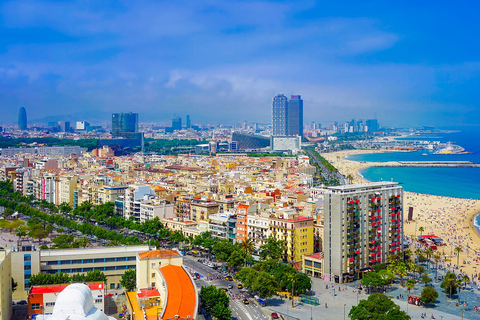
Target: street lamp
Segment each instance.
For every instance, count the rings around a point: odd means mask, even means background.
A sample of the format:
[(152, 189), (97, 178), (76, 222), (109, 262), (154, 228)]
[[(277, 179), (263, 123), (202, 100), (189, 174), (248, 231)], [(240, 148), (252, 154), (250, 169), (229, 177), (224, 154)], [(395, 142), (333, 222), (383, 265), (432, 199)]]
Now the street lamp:
[(346, 319), (346, 304), (344, 304), (344, 320)]

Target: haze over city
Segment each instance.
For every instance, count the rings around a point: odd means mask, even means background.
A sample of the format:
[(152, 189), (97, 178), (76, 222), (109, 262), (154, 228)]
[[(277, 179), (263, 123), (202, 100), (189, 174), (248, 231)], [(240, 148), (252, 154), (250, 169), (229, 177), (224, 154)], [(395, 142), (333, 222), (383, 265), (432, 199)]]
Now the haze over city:
[(305, 121), (327, 122), (348, 120), (353, 117), (376, 118), (385, 125), (401, 126), (475, 124), (478, 117), (479, 47), (475, 38), (479, 28), (476, 16), (479, 4), (472, 2), (460, 2), (452, 6), (444, 2), (429, 3), (407, 2), (397, 6), (387, 5), (380, 1), (353, 1), (336, 4), (308, 1), (200, 1), (147, 2), (125, 1), (120, 3), (92, 2), (10, 1), (0, 5), (1, 26), (0, 55), (0, 109), (3, 124), (16, 122), (19, 108), (26, 107), (30, 121), (64, 120), (76, 114), (80, 119), (109, 122), (112, 112), (137, 112), (141, 114), (140, 121), (170, 120), (174, 113), (189, 114), (198, 121), (231, 123), (239, 119), (264, 123), (271, 122), (271, 98), (281, 91), (287, 95), (301, 94), (304, 100)]

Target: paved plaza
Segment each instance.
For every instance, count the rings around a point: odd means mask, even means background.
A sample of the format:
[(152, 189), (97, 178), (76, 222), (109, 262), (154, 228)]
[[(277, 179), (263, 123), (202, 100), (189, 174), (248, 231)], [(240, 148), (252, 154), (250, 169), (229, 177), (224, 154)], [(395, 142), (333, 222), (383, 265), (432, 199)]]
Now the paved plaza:
[[(348, 314), (353, 305), (357, 305), (357, 300), (367, 299), (368, 295), (364, 293), (358, 294), (354, 292), (354, 288), (360, 284), (360, 281), (344, 285), (334, 284), (335, 296), (332, 295), (331, 283), (314, 277), (311, 282), (313, 282), (312, 291), (319, 300), (320, 306), (311, 306), (295, 300), (294, 308), (291, 307), (291, 300), (282, 299), (275, 297), (267, 300), (267, 306), (263, 309), (267, 315), (276, 312), (282, 315), (284, 319), (295, 320), (295, 318), (304, 320), (309, 319), (349, 319)], [(462, 319), (462, 308), (456, 306), (457, 298), (456, 294), (451, 302), (440, 287), (440, 282), (434, 285), (438, 292), (439, 296), (437, 303), (428, 308), (421, 306), (416, 306), (406, 303), (408, 293), (405, 289), (399, 288), (398, 279), (397, 281), (390, 291), (385, 292), (387, 296), (394, 297), (393, 301), (403, 310), (408, 312), (412, 319), (422, 319), (421, 314), (426, 312), (427, 316), (425, 319), (431, 319), (432, 313), (436, 319), (450, 320), (458, 320)], [(461, 291), (461, 301), (468, 301), (468, 305), (465, 306), (463, 319), (480, 319), (480, 314), (473, 310), (474, 305), (480, 305), (480, 291), (476, 288), (467, 285), (468, 291)], [(423, 284), (418, 284), (411, 294), (419, 294), (423, 288)], [(403, 299), (400, 299), (400, 295), (404, 295)], [(438, 274), (443, 276), (443, 272)]]

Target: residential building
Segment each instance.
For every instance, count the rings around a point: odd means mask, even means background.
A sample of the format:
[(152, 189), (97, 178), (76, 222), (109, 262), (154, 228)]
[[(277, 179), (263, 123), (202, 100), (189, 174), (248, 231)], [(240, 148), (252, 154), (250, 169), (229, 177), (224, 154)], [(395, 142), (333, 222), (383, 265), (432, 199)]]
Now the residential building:
[(140, 201), (140, 222), (144, 222), (148, 220), (152, 220), (155, 218), (159, 218), (160, 222), (161, 221), (166, 218), (174, 218), (174, 203), (167, 201), (163, 199), (153, 199), (151, 198), (147, 200)]
[(397, 182), (375, 182), (362, 184), (328, 187), (324, 193), (324, 253), (325, 257), (324, 270), (325, 276), (333, 281), (341, 283), (358, 279), (374, 265), (386, 262), (389, 255), (398, 253), (403, 251), (402, 241), (403, 237), (403, 189)]
[(253, 240), (255, 245), (258, 250), (262, 244), (263, 245), (270, 234), (269, 225), (269, 216), (265, 211), (264, 213), (255, 215), (247, 215), (247, 237)]
[(272, 150), (277, 151), (297, 150), (301, 149), (301, 136), (295, 135), (297, 136), (272, 136), (271, 139), (271, 146)]
[(284, 255), (283, 260), (287, 262), (301, 262), (304, 255), (311, 255), (314, 251), (314, 218), (310, 216), (300, 216), (292, 209), (284, 209), (278, 211), (271, 215), (269, 220), (270, 224), (270, 233), (275, 239), (285, 241), (286, 247), (286, 251)]
[(190, 213), (190, 219), (197, 222), (202, 221), (208, 221), (208, 219), (211, 214), (215, 214), (219, 212), (219, 204), (214, 201), (215, 200), (202, 198), (194, 197), (190, 205), (191, 212)]
[(12, 279), (11, 270), (11, 253), (3, 249), (0, 252), (0, 319), (11, 319), (12, 315), (12, 286), (11, 277)]

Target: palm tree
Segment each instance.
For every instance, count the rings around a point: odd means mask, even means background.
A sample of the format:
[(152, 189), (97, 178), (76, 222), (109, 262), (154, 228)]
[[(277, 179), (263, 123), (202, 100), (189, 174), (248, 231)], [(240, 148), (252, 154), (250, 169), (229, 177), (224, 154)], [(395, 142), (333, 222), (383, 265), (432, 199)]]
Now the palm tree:
[(91, 244), (92, 243), (91, 240), (84, 237), (78, 239), (78, 242), (81, 247), (85, 248)]
[(424, 229), (422, 226), (420, 228), (419, 226), (419, 231), (421, 234), (422, 235), (423, 235)]
[(456, 281), (457, 278), (455, 274), (453, 273), (447, 273), (447, 275), (445, 277), (445, 281), (449, 282), (450, 288), (450, 300), (452, 297), (452, 290), (453, 286)]
[(253, 252), (254, 248), (254, 243), (253, 239), (249, 238), (248, 238), (241, 242), (240, 245), (243, 250), (245, 254), (250, 254)]
[(412, 279), (408, 279), (407, 281), (406, 279), (405, 285), (409, 292), (409, 295), (412, 289), (414, 289), (416, 282), (416, 281)]
[(436, 252), (433, 256), (433, 258), (435, 261), (435, 285), (437, 282), (437, 276), (438, 266), (438, 262), (440, 259), (440, 255), (437, 253)]
[(426, 263), (430, 263), (430, 259), (434, 252), (432, 248), (428, 248), (425, 250), (425, 254), (427, 257), (428, 262)]
[(459, 264), (459, 257), (460, 253), (464, 252), (463, 251), (463, 248), (460, 246), (456, 246), (454, 249), (455, 253), (456, 251), (457, 257), (457, 268)]
[(410, 260), (412, 257), (413, 253), (411, 249), (407, 249), (404, 251), (404, 260), (403, 258), (404, 262), (406, 258), (405, 257), (408, 256)]

